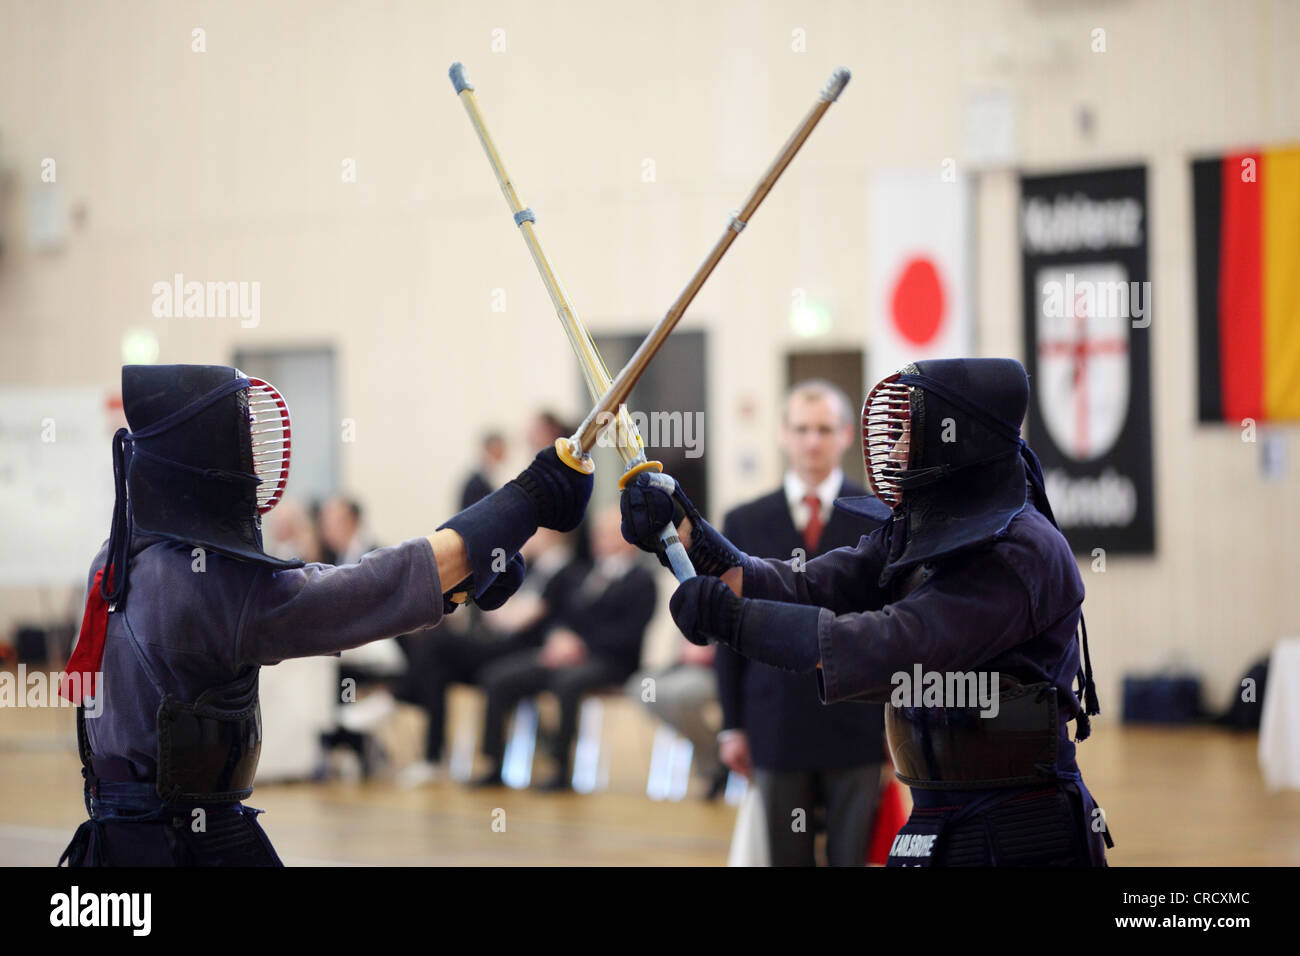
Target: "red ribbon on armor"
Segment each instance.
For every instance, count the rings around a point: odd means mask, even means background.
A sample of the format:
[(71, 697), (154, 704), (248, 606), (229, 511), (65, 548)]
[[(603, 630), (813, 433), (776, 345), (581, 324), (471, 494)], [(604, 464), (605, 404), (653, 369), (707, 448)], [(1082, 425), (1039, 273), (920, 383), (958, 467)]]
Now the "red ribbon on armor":
[[(101, 589), (101, 583), (108, 566), (95, 574), (87, 600), (77, 644), (60, 678), (60, 696), (80, 706), (86, 696), (94, 696), (96, 679), (102, 667), (107, 625), (108, 606)], [(112, 576), (109, 572), (109, 589), (111, 590)], [(68, 675), (78, 675), (72, 680)]]

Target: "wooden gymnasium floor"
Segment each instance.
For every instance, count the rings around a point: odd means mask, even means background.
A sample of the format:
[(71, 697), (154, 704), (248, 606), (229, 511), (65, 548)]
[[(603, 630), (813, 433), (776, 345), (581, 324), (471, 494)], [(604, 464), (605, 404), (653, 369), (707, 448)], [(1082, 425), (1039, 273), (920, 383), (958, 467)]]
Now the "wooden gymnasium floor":
[[(680, 803), (654, 803), (643, 794), (653, 726), (633, 705), (617, 701), (607, 708), (606, 741), (613, 741), (609, 791), (593, 795), (554, 795), (514, 790), (472, 791), (450, 781), (407, 791), (390, 780), (259, 786), (251, 804), (267, 811), (261, 820), (288, 865), (725, 865), (735, 809), (720, 802), (710, 805), (692, 797)], [(1208, 729), (1130, 729), (1101, 719), (1092, 739), (1080, 747), (1085, 778), (1107, 813), (1118, 845), (1110, 857), (1112, 865), (1300, 865), (1300, 792), (1265, 793), (1256, 762), (1256, 738)], [(70, 710), (0, 709), (0, 865), (47, 865), (55, 861), (84, 814)], [(422, 717), (403, 711), (383, 736), (397, 763), (414, 754), (420, 738)], [(471, 691), (454, 694), (451, 722), (470, 719), (477, 702)], [(505, 810), (505, 832), (493, 831), (496, 810)]]

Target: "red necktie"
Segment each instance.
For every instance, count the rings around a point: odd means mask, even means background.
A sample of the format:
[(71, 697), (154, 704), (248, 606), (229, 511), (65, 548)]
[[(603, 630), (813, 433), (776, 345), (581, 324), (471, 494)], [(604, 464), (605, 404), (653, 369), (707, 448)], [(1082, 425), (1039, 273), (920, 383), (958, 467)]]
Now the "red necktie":
[(809, 508), (809, 518), (803, 529), (803, 535), (806, 546), (809, 553), (815, 552), (824, 526), (820, 514), (821, 500), (816, 494), (810, 493), (804, 496), (803, 501)]

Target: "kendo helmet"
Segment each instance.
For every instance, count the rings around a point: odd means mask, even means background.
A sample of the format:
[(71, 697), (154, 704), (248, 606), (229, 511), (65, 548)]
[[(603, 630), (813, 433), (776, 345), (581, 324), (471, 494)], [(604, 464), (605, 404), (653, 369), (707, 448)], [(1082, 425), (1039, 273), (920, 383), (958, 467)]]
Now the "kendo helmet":
[(867, 394), (862, 413), (863, 453), (869, 487), (903, 524), (892, 530), (890, 556), (880, 575), (882, 584), (909, 567), (974, 547), (999, 537), (1030, 500), (1055, 524), (1046, 498), (1040, 463), (1019, 434), (1028, 407), (1029, 385), (1024, 367), (1013, 359), (929, 359), (908, 365), (882, 380)]
[(1029, 381), (1021, 363), (1011, 359), (942, 359), (910, 364), (883, 379), (868, 394), (862, 409), (863, 458), (870, 489), (883, 502), (895, 510), (902, 505), (909, 492), (946, 481), (957, 474), (1018, 455), (1022, 447), (1020, 427), (1028, 407)]
[(128, 425), (114, 436), (114, 460), (117, 495), (108, 561), (119, 571), (110, 587), (107, 573), (103, 585), (105, 597), (112, 600), (122, 597), (131, 536), (138, 533), (169, 539), (242, 560), (279, 568), (300, 567), (301, 561), (275, 559), (262, 549), (261, 517), (282, 499), (288, 479), (292, 444), (291, 420), (287, 403), (273, 385), (227, 366), (187, 365), (129, 365), (122, 368), (122, 405)]

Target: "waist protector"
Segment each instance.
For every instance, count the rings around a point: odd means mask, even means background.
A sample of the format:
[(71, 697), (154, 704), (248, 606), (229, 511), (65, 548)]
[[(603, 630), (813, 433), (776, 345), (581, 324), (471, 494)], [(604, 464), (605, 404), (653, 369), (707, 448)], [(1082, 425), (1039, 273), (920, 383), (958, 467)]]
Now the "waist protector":
[(158, 763), (156, 788), (159, 796), (166, 801), (233, 802), (245, 799), (251, 794), (261, 746), (261, 717), (258, 696), (258, 667), (253, 667), (233, 682), (205, 691), (192, 703), (185, 703), (169, 695), (164, 695), (157, 712)]
[(979, 708), (916, 708), (885, 706), (885, 724), (898, 778), (911, 787), (942, 790), (991, 789), (1040, 784), (1054, 779), (1059, 739), (1059, 717), (1054, 684), (1045, 682), (1000, 689), (998, 715), (983, 717)]

